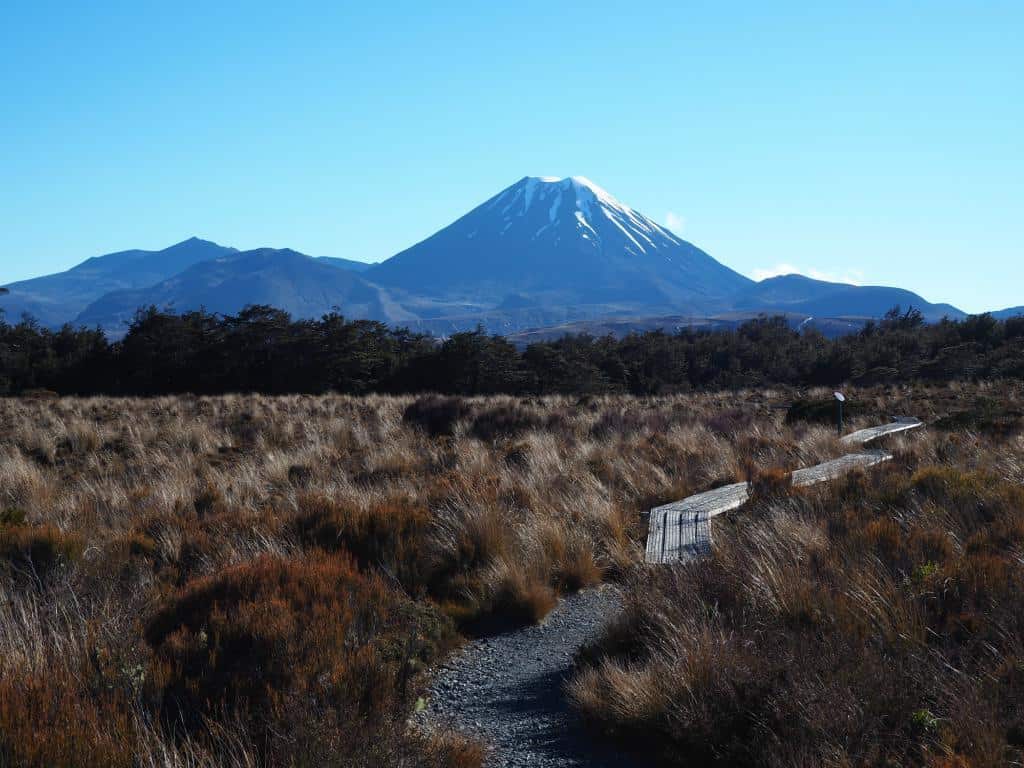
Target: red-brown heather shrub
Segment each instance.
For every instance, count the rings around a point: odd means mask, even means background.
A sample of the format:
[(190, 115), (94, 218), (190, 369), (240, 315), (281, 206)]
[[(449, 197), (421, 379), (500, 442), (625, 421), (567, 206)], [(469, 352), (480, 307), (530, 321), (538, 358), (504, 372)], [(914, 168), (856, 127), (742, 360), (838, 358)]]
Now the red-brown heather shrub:
[(64, 532), (49, 524), (40, 525), (6, 524), (0, 523), (0, 573), (5, 572), (35, 580), (44, 579), (57, 569), (68, 566), (81, 556), (84, 541), (77, 534)]
[(135, 764), (137, 729), (129, 704), (113, 690), (87, 690), (76, 677), (65, 673), (59, 665), (41, 674), (31, 674), (18, 677), (0, 674), (0, 765), (21, 768), (132, 768)]
[(431, 520), (429, 512), (422, 504), (406, 498), (387, 498), (362, 505), (341, 503), (323, 493), (303, 493), (297, 498), (298, 514), (295, 520), (296, 533), (304, 544), (328, 551), (342, 551), (350, 553), (363, 569), (380, 569), (396, 578), (409, 592), (423, 591), (429, 582), (431, 576), (426, 570), (430, 565), (424, 550)]
[[(438, 614), (397, 594), (376, 576), (362, 574), (348, 556), (317, 554), (288, 559), (267, 555), (190, 584), (169, 599), (149, 621), (144, 634), (155, 655), (149, 687), (170, 722), (181, 720), (194, 729), (201, 727), (203, 718), (232, 713), (246, 720), (267, 754), (283, 760), (294, 748), (316, 753), (326, 730), (331, 732), (329, 752), (379, 749), (391, 743), (390, 733), (409, 710), (414, 677), (451, 641), (450, 630)], [(298, 719), (318, 721), (317, 727), (299, 724)], [(292, 735), (305, 741), (300, 746), (289, 741)]]

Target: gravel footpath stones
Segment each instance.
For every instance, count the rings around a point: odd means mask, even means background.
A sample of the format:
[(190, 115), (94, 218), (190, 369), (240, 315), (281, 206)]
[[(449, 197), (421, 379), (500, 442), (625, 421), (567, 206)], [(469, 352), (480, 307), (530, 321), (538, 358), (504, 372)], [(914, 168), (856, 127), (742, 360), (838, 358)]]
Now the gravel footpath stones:
[(564, 685), (571, 673), (574, 655), (581, 646), (597, 637), (602, 627), (621, 609), (621, 597), (615, 586), (607, 585), (575, 594), (563, 599), (541, 624), (469, 642), (437, 670), (425, 710), (416, 715), (416, 722), (425, 727), (449, 727), (482, 740), (492, 747), (487, 768), (586, 766), (590, 768), (633, 768), (641, 763), (585, 729), (564, 695)]

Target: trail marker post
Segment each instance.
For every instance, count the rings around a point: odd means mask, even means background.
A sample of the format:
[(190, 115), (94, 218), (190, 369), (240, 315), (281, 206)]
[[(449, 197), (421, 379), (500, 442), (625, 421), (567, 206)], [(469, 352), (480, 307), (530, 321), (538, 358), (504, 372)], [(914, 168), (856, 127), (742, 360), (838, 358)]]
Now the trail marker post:
[(846, 399), (844, 395), (839, 391), (834, 392), (834, 396), (837, 402), (837, 426), (838, 434), (841, 438), (844, 430), (843, 405)]

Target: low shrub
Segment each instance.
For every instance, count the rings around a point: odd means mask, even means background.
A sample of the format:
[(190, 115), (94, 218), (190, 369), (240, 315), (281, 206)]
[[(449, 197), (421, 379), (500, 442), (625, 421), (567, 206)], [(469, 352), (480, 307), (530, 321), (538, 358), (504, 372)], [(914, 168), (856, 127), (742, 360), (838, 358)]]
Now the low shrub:
[[(786, 424), (804, 423), (837, 425), (838, 409), (837, 401), (833, 398), (827, 399), (799, 399), (794, 401), (787, 411), (785, 419)], [(845, 420), (869, 416), (883, 419), (886, 415), (878, 413), (876, 409), (863, 402), (848, 399), (843, 405), (843, 414)]]
[(473, 436), (484, 441), (492, 441), (502, 438), (512, 438), (517, 437), (528, 431), (538, 429), (542, 423), (540, 417), (534, 413), (518, 406), (510, 404), (504, 404), (480, 412), (473, 420), (470, 431)]
[(403, 413), (403, 422), (418, 427), (431, 437), (450, 436), (454, 435), (455, 425), (470, 414), (471, 410), (467, 402), (463, 398), (435, 395), (427, 395), (416, 399), (406, 407)]
[(81, 555), (84, 547), (82, 538), (76, 534), (64, 532), (52, 525), (47, 524), (36, 526), (20, 524), (1, 524), (0, 529), (0, 571), (44, 578), (56, 570), (74, 563)]
[(1020, 409), (989, 398), (981, 397), (972, 402), (968, 408), (955, 409), (941, 416), (932, 423), (935, 428), (946, 431), (954, 431), (971, 430), (997, 437), (1005, 438), (1024, 430), (1024, 413)]
[(108, 690), (88, 691), (75, 677), (65, 676), (58, 667), (44, 675), (33, 674), (16, 677), (0, 673), (0, 765), (21, 768), (132, 768), (139, 764), (135, 762), (138, 733), (129, 703), (116, 692)]
[(202, 729), (203, 718), (232, 713), (261, 737), (261, 749), (272, 764), (293, 763), (296, 749), (307, 755), (376, 755), (367, 765), (386, 765), (401, 741), (405, 718), (411, 706), (412, 681), (450, 640), (450, 630), (437, 614), (389, 589), (378, 577), (362, 574), (347, 556), (317, 554), (288, 559), (268, 555), (191, 583), (169, 598), (149, 620), (144, 634), (155, 656), (148, 684), (170, 723), (181, 720), (193, 730)]
[(331, 552), (340, 551), (349, 553), (364, 570), (379, 569), (395, 577), (411, 593), (422, 590), (430, 580), (430, 564), (424, 552), (432, 518), (424, 505), (407, 500), (386, 498), (363, 505), (346, 504), (320, 493), (303, 493), (297, 499), (299, 513), (293, 522), (299, 539), (305, 545)]

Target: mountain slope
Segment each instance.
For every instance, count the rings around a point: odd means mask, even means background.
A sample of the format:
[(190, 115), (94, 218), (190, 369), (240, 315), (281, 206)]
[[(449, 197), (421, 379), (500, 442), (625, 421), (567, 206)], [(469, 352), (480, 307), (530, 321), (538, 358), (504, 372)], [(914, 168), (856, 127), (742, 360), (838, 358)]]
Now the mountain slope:
[(928, 321), (938, 321), (944, 317), (961, 318), (966, 314), (949, 304), (935, 304), (927, 301), (917, 294), (904, 289), (878, 286), (862, 286), (816, 280), (796, 273), (767, 279), (753, 285), (735, 298), (734, 308), (738, 310), (780, 311), (795, 312), (818, 317), (842, 317), (875, 318), (882, 317), (891, 308), (898, 305), (905, 309), (911, 306), (918, 308)]
[(23, 313), (29, 313), (45, 326), (54, 327), (73, 320), (89, 304), (110, 291), (139, 289), (168, 278), (197, 263), (236, 252), (236, 250), (194, 237), (159, 251), (131, 250), (91, 258), (64, 272), (9, 284), (10, 295), (3, 297), (0, 304), (9, 322), (16, 322)]
[(526, 177), (427, 239), (369, 270), (366, 278), (382, 285), (446, 300), (468, 302), (491, 308), (508, 301), (520, 307), (543, 304), (605, 305), (624, 307), (708, 307), (751, 284), (749, 279), (724, 266), (699, 249), (622, 204), (582, 176), (563, 179)]
[(1024, 306), (1019, 306), (997, 311), (991, 314), (998, 319), (1006, 319), (1019, 316), (1024, 316)]
[(359, 273), (364, 272), (375, 266), (375, 264), (348, 259), (337, 257), (332, 257), (323, 256), (319, 257), (313, 257), (318, 261), (338, 268), (345, 269)]
[(77, 318), (78, 324), (97, 325), (109, 330), (123, 330), (138, 308), (153, 305), (181, 312), (203, 308), (216, 313), (235, 313), (249, 304), (268, 304), (300, 318), (317, 317), (338, 307), (345, 316), (397, 323), (414, 318), (380, 289), (368, 283), (355, 273), (290, 250), (258, 249), (228, 255), (196, 264), (171, 278), (140, 290), (111, 292), (92, 303)]

